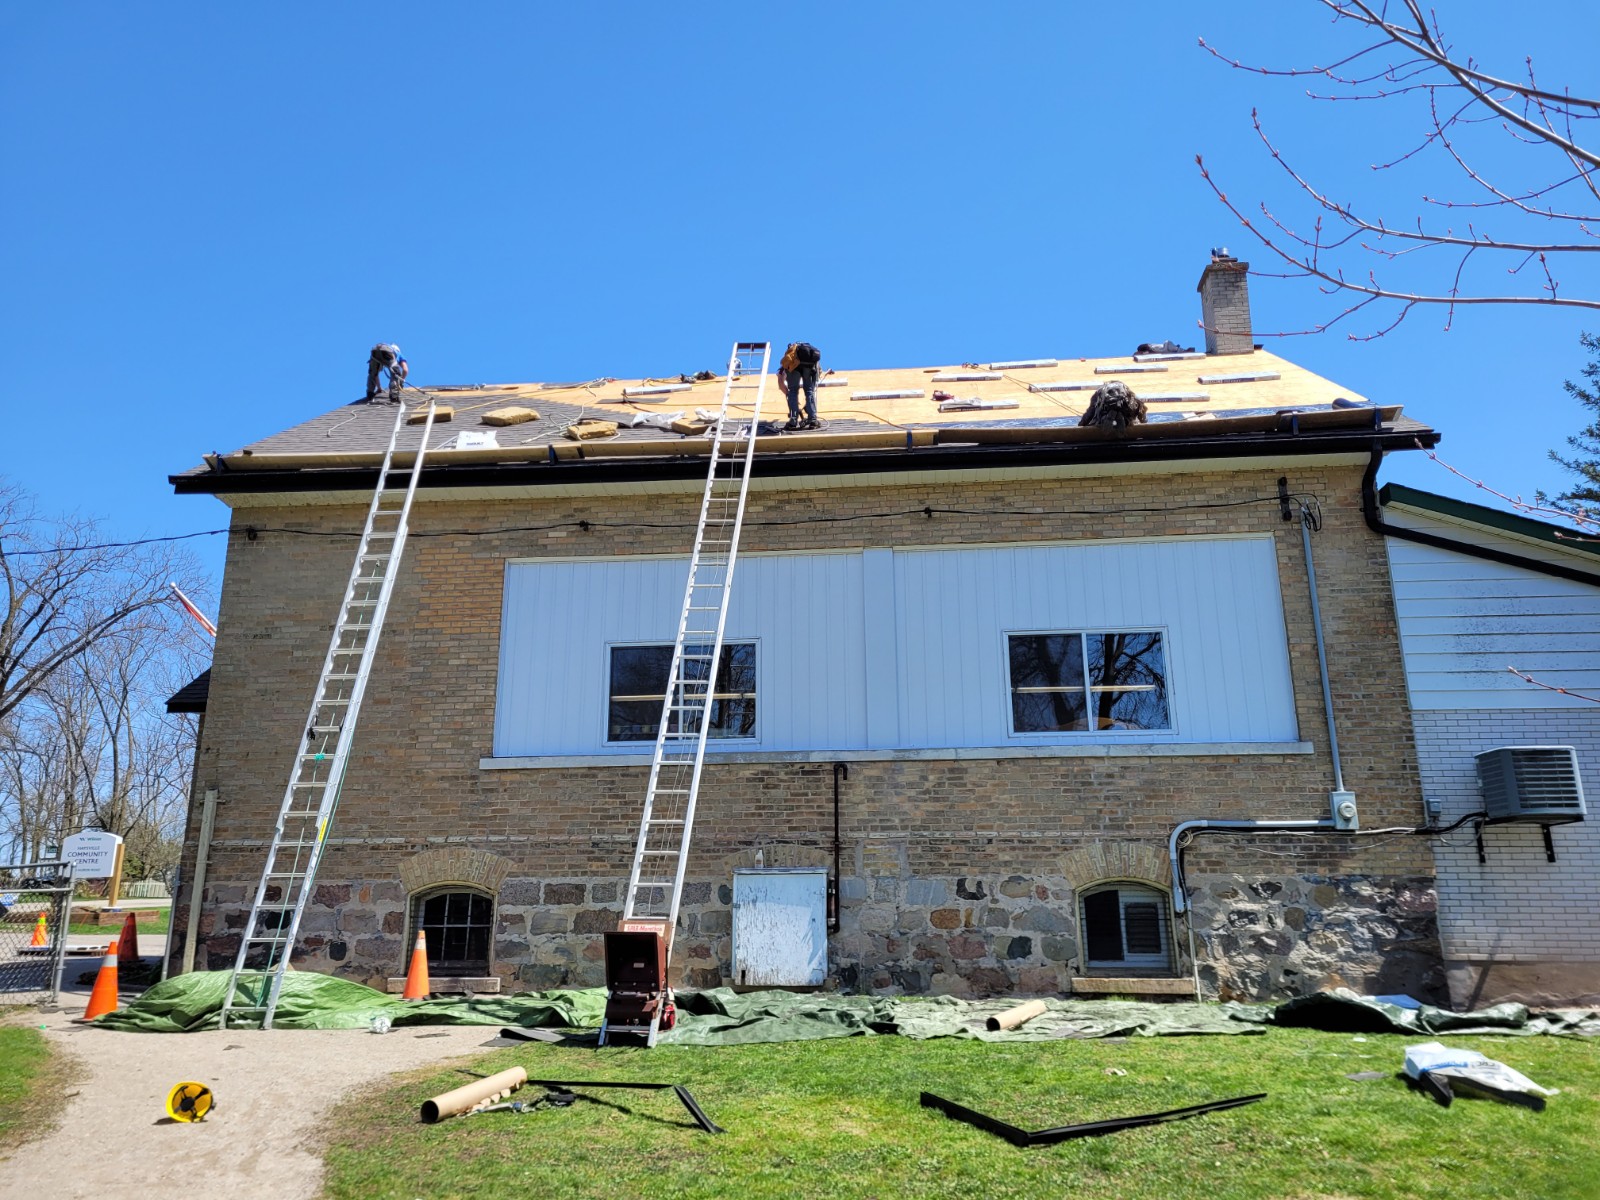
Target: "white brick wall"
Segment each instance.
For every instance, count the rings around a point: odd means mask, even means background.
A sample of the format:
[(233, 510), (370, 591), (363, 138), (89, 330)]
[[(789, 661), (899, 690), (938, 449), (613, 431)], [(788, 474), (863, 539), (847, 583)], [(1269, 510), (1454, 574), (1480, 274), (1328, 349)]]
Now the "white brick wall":
[(1535, 824), (1486, 826), (1483, 840), (1488, 861), (1480, 866), (1470, 824), (1434, 843), (1440, 933), (1445, 959), (1463, 960), (1600, 962), (1600, 789), (1600, 704), (1582, 709), (1469, 709), (1418, 711), (1413, 715), (1424, 796), (1443, 801), (1442, 825), (1483, 807), (1476, 783), (1474, 754), (1505, 745), (1571, 745), (1576, 747), (1590, 815), (1588, 820), (1551, 829), (1557, 862), (1547, 863), (1541, 832)]

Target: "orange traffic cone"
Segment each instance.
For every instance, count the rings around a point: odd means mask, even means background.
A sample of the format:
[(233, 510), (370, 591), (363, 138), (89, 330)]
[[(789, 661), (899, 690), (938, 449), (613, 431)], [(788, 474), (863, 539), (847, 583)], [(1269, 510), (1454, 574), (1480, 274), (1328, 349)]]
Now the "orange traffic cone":
[(118, 942), (108, 946), (93, 987), (88, 1005), (83, 1018), (87, 1022), (118, 1008)]
[(47, 919), (45, 913), (39, 912), (30, 945), (32, 947), (45, 947), (49, 945)]
[(427, 961), (425, 933), (419, 929), (412, 954), (402, 999), (410, 1000), (426, 998), (431, 990)]
[(118, 942), (118, 957), (119, 967), (127, 969), (137, 968), (139, 961), (137, 923), (134, 913), (128, 912)]

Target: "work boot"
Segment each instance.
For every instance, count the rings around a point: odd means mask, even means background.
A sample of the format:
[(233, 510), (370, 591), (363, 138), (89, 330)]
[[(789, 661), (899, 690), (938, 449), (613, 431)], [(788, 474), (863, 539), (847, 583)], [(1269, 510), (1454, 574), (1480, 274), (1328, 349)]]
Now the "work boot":
[(784, 432), (792, 432), (801, 430), (803, 426), (798, 417), (791, 417), (783, 427)]

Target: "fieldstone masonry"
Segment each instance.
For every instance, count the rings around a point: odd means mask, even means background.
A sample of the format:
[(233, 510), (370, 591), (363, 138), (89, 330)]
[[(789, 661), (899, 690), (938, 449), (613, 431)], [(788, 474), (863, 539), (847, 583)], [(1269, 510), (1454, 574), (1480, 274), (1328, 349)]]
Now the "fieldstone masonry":
[[(1331, 774), (1299, 529), (1268, 505), (1173, 510), (1170, 499), (1223, 502), (1276, 493), (1279, 469), (1029, 480), (1025, 491), (994, 481), (874, 487), (752, 492), (749, 518), (905, 510), (915, 515), (884, 520), (748, 526), (746, 549), (771, 551), (1269, 532), (1276, 542), (1301, 747), (1270, 753), (854, 761), (841, 797), (840, 931), (829, 940), (832, 982), (855, 990), (980, 995), (1064, 993), (1083, 970), (1075, 894), (1091, 884), (1124, 879), (1171, 892), (1165, 840), (1176, 822), (1199, 817), (1326, 817)], [(682, 532), (639, 527), (692, 516), (698, 492), (486, 501), (418, 500), (415, 531), (525, 527), (521, 532), (415, 538), (397, 588), (330, 848), (296, 954), (298, 965), (370, 982), (403, 972), (413, 896), (455, 882), (495, 896), (494, 971), (513, 989), (601, 983), (601, 932), (616, 926), (647, 772), (643, 767), (480, 768), (492, 745), (502, 580), (509, 557), (682, 552)], [(1196, 838), (1185, 859), (1201, 985), (1207, 995), (1262, 999), (1343, 983), (1436, 998), (1438, 977), (1429, 850), (1423, 840), (1320, 837)], [(201, 921), (202, 965), (230, 966), (348, 564), (349, 541), (243, 530), (284, 524), (269, 510), (236, 509), (197, 782), (220, 792)], [(1315, 545), (1344, 773), (1369, 828), (1414, 823), (1421, 801), (1384, 547), (1359, 516), (1359, 465), (1290, 467), (1290, 488), (1322, 496), (1325, 520)], [(732, 870), (743, 865), (833, 865), (831, 763), (708, 762), (673, 966), (686, 986), (729, 982)], [(360, 512), (310, 505), (295, 511), (297, 528), (357, 529)], [(1192, 976), (1188, 927), (1174, 923), (1174, 976)], [(1105, 517), (1066, 524), (1048, 509), (1104, 509)], [(609, 526), (537, 531), (605, 511)], [(182, 875), (191, 880), (199, 812), (192, 812)], [(188, 892), (177, 898), (173, 945), (181, 947)], [(915, 512), (921, 505), (976, 511), (931, 519)], [(1005, 520), (975, 510), (1011, 508)]]

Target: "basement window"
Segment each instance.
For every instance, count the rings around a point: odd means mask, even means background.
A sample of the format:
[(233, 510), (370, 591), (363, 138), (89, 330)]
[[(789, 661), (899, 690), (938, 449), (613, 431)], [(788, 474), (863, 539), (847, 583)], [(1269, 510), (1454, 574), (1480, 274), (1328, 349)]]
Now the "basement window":
[[(440, 977), (487, 976), (490, 968), (490, 950), (493, 928), (493, 898), (487, 894), (462, 887), (425, 892), (413, 902), (412, 924), (425, 935), (429, 973)], [(409, 961), (410, 945), (405, 950)]]
[(1007, 635), (1012, 734), (1165, 730), (1170, 728), (1162, 634), (1156, 631), (1102, 631), (1014, 633)]
[[(656, 740), (666, 694), (673, 650), (672, 644), (611, 646), (606, 740), (613, 743)], [(756, 726), (756, 642), (725, 642), (722, 648), (711, 708), (708, 739), (755, 738)], [(709, 656), (710, 646), (686, 644), (685, 676), (692, 680), (697, 673), (703, 677), (709, 664), (708, 658), (693, 659), (693, 655)], [(683, 714), (673, 713), (669, 727), (671, 734), (686, 730), (679, 723)]]
[(1078, 893), (1085, 963), (1089, 971), (1110, 974), (1163, 974), (1172, 970), (1169, 907), (1167, 897), (1155, 888), (1123, 883), (1096, 886)]

